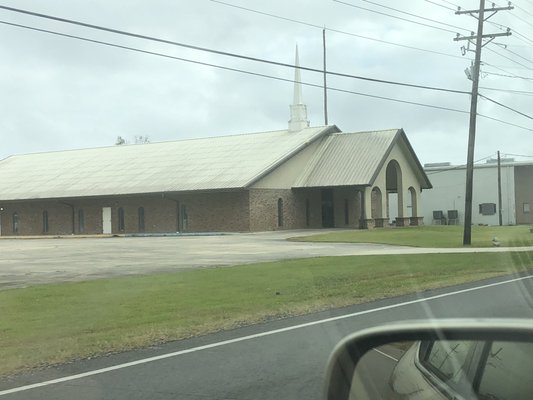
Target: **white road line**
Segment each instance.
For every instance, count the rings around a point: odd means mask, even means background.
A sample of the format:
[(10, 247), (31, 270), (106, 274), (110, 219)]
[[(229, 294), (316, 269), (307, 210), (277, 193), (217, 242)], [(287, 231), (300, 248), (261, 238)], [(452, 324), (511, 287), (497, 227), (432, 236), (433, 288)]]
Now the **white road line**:
[(273, 330), (227, 340), (183, 350), (169, 353), (121, 364), (55, 379), (33, 384), (22, 386), (0, 391), (0, 396), (24, 391), (79, 379), (148, 363), (182, 355), (219, 347), (226, 345), (263, 337), (313, 326), (382, 311), (397, 308), (422, 302), (456, 295), (502, 285), (510, 283), (533, 278), (533, 275), (503, 281), (469, 288), (404, 302), (338, 316), (301, 324)]
[(390, 359), (396, 362), (400, 361), (399, 360), (390, 355), (383, 352), (377, 349), (373, 349), (373, 350), (381, 355), (385, 356), (385, 357)]

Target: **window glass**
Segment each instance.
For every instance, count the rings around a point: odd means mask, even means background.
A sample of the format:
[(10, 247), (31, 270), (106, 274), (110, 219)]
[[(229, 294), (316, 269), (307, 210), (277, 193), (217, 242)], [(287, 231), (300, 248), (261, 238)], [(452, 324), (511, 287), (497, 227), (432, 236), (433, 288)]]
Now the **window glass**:
[(344, 213), (345, 221), (344, 221), (347, 226), (349, 223), (349, 203), (348, 199), (345, 199), (344, 204)]
[(118, 210), (118, 230), (120, 231), (124, 231), (125, 229), (125, 223), (124, 210), (121, 206)]
[(139, 232), (144, 232), (145, 230), (145, 212), (144, 207), (139, 207), (138, 210), (138, 228)]
[(447, 382), (459, 382), (464, 375), (463, 371), (464, 371), (470, 350), (475, 343), (471, 341), (435, 341), (431, 347), (425, 358), (426, 365), (442, 379)]
[(523, 206), (523, 212), (525, 213), (529, 213), (530, 211), (530, 204), (528, 203), (524, 203)]
[(19, 216), (17, 212), (14, 212), (12, 216), (12, 230), (14, 234), (17, 234), (19, 231)]
[(279, 198), (277, 203), (278, 213), (278, 227), (282, 227), (283, 225), (283, 200), (280, 198)]
[(43, 232), (46, 233), (49, 231), (48, 220), (48, 212), (45, 210), (42, 215), (43, 223)]
[(533, 344), (529, 343), (494, 342), (491, 347), (486, 363), (479, 389), (479, 398), (483, 400), (485, 399), (496, 400), (518, 400), (533, 399), (533, 385), (531, 380), (531, 376), (533, 369)]
[(85, 231), (85, 224), (84, 213), (83, 209), (79, 209), (78, 212), (78, 231), (81, 233)]

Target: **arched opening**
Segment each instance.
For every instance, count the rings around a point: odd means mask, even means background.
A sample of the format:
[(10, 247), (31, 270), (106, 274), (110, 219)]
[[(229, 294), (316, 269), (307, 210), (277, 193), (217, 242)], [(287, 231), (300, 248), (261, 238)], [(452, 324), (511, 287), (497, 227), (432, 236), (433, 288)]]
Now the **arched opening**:
[(408, 192), (409, 190), (409, 194), (410, 204), (407, 206), (411, 209), (411, 213), (410, 217), (414, 217), (413, 218), (418, 216), (417, 203), (417, 195), (416, 191), (413, 187), (409, 187)]
[(377, 219), (382, 218), (382, 194), (381, 190), (377, 187), (374, 187), (371, 192), (371, 218), (373, 219)]
[(282, 227), (283, 225), (283, 199), (279, 198), (277, 202), (277, 209), (278, 223), (278, 227)]
[(403, 193), (402, 174), (400, 166), (396, 160), (391, 160), (388, 164), (386, 170), (386, 180), (387, 202), (387, 214), (390, 221), (405, 217), (404, 216), (403, 209)]

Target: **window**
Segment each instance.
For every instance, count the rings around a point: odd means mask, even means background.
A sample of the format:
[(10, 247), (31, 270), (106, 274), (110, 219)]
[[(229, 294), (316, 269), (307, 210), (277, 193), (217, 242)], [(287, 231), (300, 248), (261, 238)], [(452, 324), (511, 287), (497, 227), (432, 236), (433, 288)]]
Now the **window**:
[(19, 216), (17, 212), (16, 212), (12, 214), (12, 230), (14, 234), (18, 234), (19, 232)]
[(78, 230), (81, 234), (82, 233), (85, 231), (85, 224), (84, 213), (83, 209), (79, 209), (78, 212)]
[(310, 203), (309, 199), (306, 199), (305, 204), (305, 210), (306, 226), (309, 227), (310, 225)]
[(138, 210), (138, 228), (139, 232), (144, 232), (145, 230), (145, 212), (144, 207), (139, 207)]
[(283, 219), (283, 201), (280, 197), (277, 202), (277, 206), (278, 222), (278, 227), (282, 227), (284, 222)]
[(507, 399), (520, 400), (531, 399), (533, 395), (533, 389), (531, 385), (530, 372), (533, 367), (533, 344), (529, 343), (499, 342), (493, 342), (489, 351), (479, 389), (479, 399), (487, 399), (502, 400)]
[(469, 341), (435, 341), (431, 346), (425, 356), (423, 362), (424, 365), (441, 380), (450, 384), (459, 382), (463, 378), (468, 357), (470, 351), (475, 342)]
[(523, 203), (523, 213), (530, 213), (530, 204), (528, 203)]
[(118, 230), (120, 231), (124, 231), (125, 229), (125, 215), (124, 210), (121, 206), (118, 210)]
[(481, 203), (483, 204), (479, 204), (479, 213), (483, 215), (492, 215), (496, 214), (496, 204), (494, 203)]
[(42, 214), (42, 227), (43, 233), (48, 233), (49, 229), (48, 218), (48, 211), (44, 210)]
[(348, 199), (345, 199), (344, 204), (344, 216), (345, 222), (344, 220), (345, 225), (348, 225), (349, 223), (349, 203)]

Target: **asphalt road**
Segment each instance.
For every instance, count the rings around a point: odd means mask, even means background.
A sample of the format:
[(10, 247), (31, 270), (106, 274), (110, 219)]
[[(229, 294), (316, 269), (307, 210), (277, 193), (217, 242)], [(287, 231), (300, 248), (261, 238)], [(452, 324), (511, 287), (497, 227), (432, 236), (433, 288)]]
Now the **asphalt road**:
[[(324, 370), (328, 357), (336, 343), (346, 335), (360, 329), (394, 321), (425, 318), (490, 317), (510, 317), (533, 318), (532, 298), (533, 290), (533, 278), (501, 283), (504, 278), (445, 289), (435, 290), (302, 317), (288, 319), (198, 338), (170, 343), (160, 347), (73, 363), (0, 382), (0, 400), (55, 399), (59, 400), (118, 399), (122, 400), (153, 399), (225, 399), (321, 399)], [(5, 390), (58, 378), (65, 381), (12, 393)], [(84, 372), (88, 376), (72, 379), (67, 377)], [(161, 357), (148, 362), (147, 357)], [(107, 367), (110, 371), (100, 370)]]
[[(176, 271), (194, 268), (221, 266), (305, 257), (355, 255), (433, 253), (451, 253), (481, 251), (510, 251), (504, 248), (493, 248), (475, 249), (466, 248), (444, 249), (432, 249), (372, 244), (322, 243), (290, 242), (286, 238), (328, 232), (324, 230), (314, 231), (304, 230), (302, 231), (285, 231), (195, 236), (149, 237), (76, 238), (5, 239), (0, 239), (0, 289), (14, 288), (54, 282), (75, 281), (111, 277), (119, 275), (144, 274), (168, 271)], [(533, 247), (512, 248), (512, 251), (532, 251)]]

